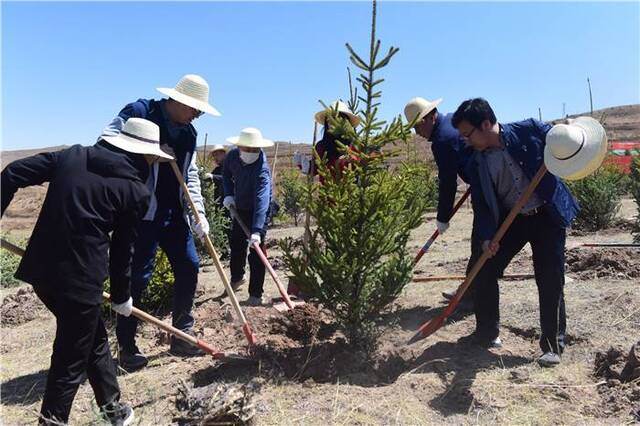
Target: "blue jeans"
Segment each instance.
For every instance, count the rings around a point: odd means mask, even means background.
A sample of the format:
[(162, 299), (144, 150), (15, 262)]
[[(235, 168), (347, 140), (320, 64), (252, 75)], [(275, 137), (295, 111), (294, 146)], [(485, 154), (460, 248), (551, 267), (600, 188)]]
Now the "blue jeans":
[[(142, 221), (139, 226), (132, 265), (131, 278), (131, 293), (134, 306), (140, 306), (142, 294), (146, 288), (152, 276), (155, 265), (155, 256), (159, 246), (165, 253), (171, 265), (175, 280), (174, 287), (172, 317), (173, 326), (183, 331), (188, 331), (193, 327), (194, 319), (191, 312), (196, 288), (199, 268), (199, 260), (194, 240), (190, 229), (182, 215), (182, 211), (159, 209), (153, 221)], [(135, 345), (135, 334), (138, 321), (134, 316), (126, 317), (118, 315), (116, 333), (120, 346), (126, 349), (132, 349)]]
[(496, 255), (487, 261), (474, 281), (475, 289), (474, 296), (477, 332), (486, 338), (496, 338), (499, 333), (499, 296), (498, 279), (513, 258), (528, 242), (531, 246), (535, 279), (538, 288), (541, 332), (540, 347), (544, 352), (562, 353), (565, 345), (564, 341), (566, 330), (566, 318), (564, 296), (565, 248), (566, 230), (557, 226), (545, 212), (542, 211), (534, 215), (528, 216), (518, 215), (500, 242), (500, 247)]

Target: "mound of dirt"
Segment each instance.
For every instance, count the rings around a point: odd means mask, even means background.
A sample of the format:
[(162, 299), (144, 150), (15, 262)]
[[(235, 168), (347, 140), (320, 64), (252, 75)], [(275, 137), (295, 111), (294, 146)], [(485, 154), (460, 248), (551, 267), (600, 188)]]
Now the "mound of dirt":
[(597, 388), (600, 394), (607, 413), (625, 412), (640, 421), (640, 341), (633, 346), (627, 355), (621, 348), (611, 348), (605, 353), (600, 352), (596, 353), (594, 365), (595, 376), (607, 379), (606, 384)]
[(42, 303), (34, 292), (32, 287), (28, 286), (20, 289), (14, 294), (5, 297), (0, 306), (0, 322), (3, 326), (7, 326), (11, 327), (20, 325), (26, 323), (35, 319), (41, 315), (46, 311), (46, 307)]
[(631, 279), (640, 277), (640, 262), (637, 261), (640, 254), (638, 250), (630, 249), (585, 248), (579, 247), (566, 251), (566, 259), (567, 271), (573, 273), (580, 279), (606, 278)]

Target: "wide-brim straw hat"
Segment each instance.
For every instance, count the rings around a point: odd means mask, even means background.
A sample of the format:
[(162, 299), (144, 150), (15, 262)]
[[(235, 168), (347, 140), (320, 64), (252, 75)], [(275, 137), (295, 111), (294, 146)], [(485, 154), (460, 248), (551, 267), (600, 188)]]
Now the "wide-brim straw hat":
[(350, 122), (353, 127), (357, 127), (361, 120), (359, 116), (353, 113), (347, 105), (343, 102), (338, 100), (332, 103), (330, 107), (321, 111), (317, 112), (315, 115), (315, 119), (317, 123), (323, 125), (325, 124), (326, 114), (333, 110), (337, 110), (338, 113), (342, 113), (348, 116)]
[(230, 137), (225, 141), (237, 146), (241, 146), (255, 148), (263, 148), (273, 146), (274, 142), (270, 140), (263, 138), (262, 134), (259, 129), (253, 128), (246, 128), (241, 131), (239, 136)]
[(209, 104), (209, 85), (202, 77), (192, 74), (188, 74), (181, 78), (174, 88), (157, 88), (158, 91), (176, 101), (202, 112), (208, 113), (214, 116), (221, 116), (218, 110)]
[(103, 139), (110, 144), (128, 152), (139, 154), (143, 154), (157, 156), (169, 160), (173, 160), (173, 157), (160, 149), (160, 131), (158, 126), (154, 123), (145, 119), (133, 117), (127, 120), (119, 134), (112, 136), (102, 136)]
[(590, 117), (579, 117), (567, 124), (557, 124), (546, 134), (546, 144), (544, 152), (544, 161), (547, 168), (550, 172), (567, 180), (576, 180), (584, 178), (595, 171), (602, 164), (607, 152), (607, 137), (604, 127), (596, 120)]
[(225, 146), (221, 144), (217, 144), (213, 146), (210, 152), (213, 154), (214, 153), (218, 151), (222, 151), (226, 152), (226, 150), (227, 150)]
[(407, 103), (404, 109), (405, 118), (409, 124), (415, 120), (415, 124), (417, 124), (428, 114), (432, 111), (442, 102), (442, 97), (432, 101), (427, 100), (421, 97), (414, 97)]

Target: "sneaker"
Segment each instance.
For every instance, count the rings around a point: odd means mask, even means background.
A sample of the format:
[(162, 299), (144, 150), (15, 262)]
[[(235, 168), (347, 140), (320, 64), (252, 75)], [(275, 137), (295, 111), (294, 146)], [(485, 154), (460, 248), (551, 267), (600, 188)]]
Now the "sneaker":
[(135, 346), (133, 348), (129, 349), (121, 347), (118, 354), (118, 362), (121, 368), (130, 373), (139, 370), (143, 368), (148, 364), (148, 360), (146, 356)]
[(561, 360), (560, 355), (553, 352), (547, 352), (545, 353), (539, 357), (537, 361), (540, 366), (545, 367), (554, 367), (560, 364)]
[(265, 304), (264, 298), (262, 297), (250, 296), (247, 300), (247, 304), (251, 306), (261, 306)]
[[(170, 350), (169, 350), (172, 355), (185, 357), (200, 356), (206, 355), (204, 351), (198, 347), (179, 339), (172, 336), (171, 339)], [(189, 330), (184, 332), (188, 334), (194, 335), (193, 331)]]
[(130, 406), (119, 402), (115, 402), (101, 407), (100, 409), (102, 413), (103, 418), (107, 421), (114, 426), (126, 426), (131, 424), (135, 418), (133, 410)]
[(241, 286), (245, 284), (246, 282), (245, 278), (244, 277), (240, 279), (235, 281), (231, 281), (230, 284), (230, 285), (234, 292), (237, 292)]
[(466, 344), (470, 344), (487, 348), (502, 348), (502, 343), (500, 337), (489, 338), (481, 334), (476, 331), (469, 335), (463, 337), (458, 340), (458, 343)]

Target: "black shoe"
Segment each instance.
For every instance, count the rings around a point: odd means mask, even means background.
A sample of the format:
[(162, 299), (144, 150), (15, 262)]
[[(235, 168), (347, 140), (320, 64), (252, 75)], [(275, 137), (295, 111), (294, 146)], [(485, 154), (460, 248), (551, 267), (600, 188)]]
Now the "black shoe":
[(500, 337), (489, 337), (485, 334), (479, 333), (476, 331), (471, 334), (458, 339), (458, 343), (465, 344), (469, 344), (479, 346), (486, 348), (502, 348), (502, 343)]
[[(206, 353), (198, 347), (177, 338), (172, 336), (171, 338), (170, 351), (171, 354), (177, 356), (189, 357), (196, 356), (202, 356)], [(193, 335), (193, 331), (186, 331), (187, 334)]]
[(146, 356), (135, 346), (132, 348), (127, 348), (121, 347), (119, 351), (118, 360), (119, 364), (121, 368), (128, 372), (133, 372), (139, 370), (143, 368), (148, 364), (148, 360)]
[(119, 402), (115, 402), (101, 407), (100, 409), (104, 418), (114, 426), (126, 426), (131, 424), (135, 418), (133, 410), (130, 406)]

